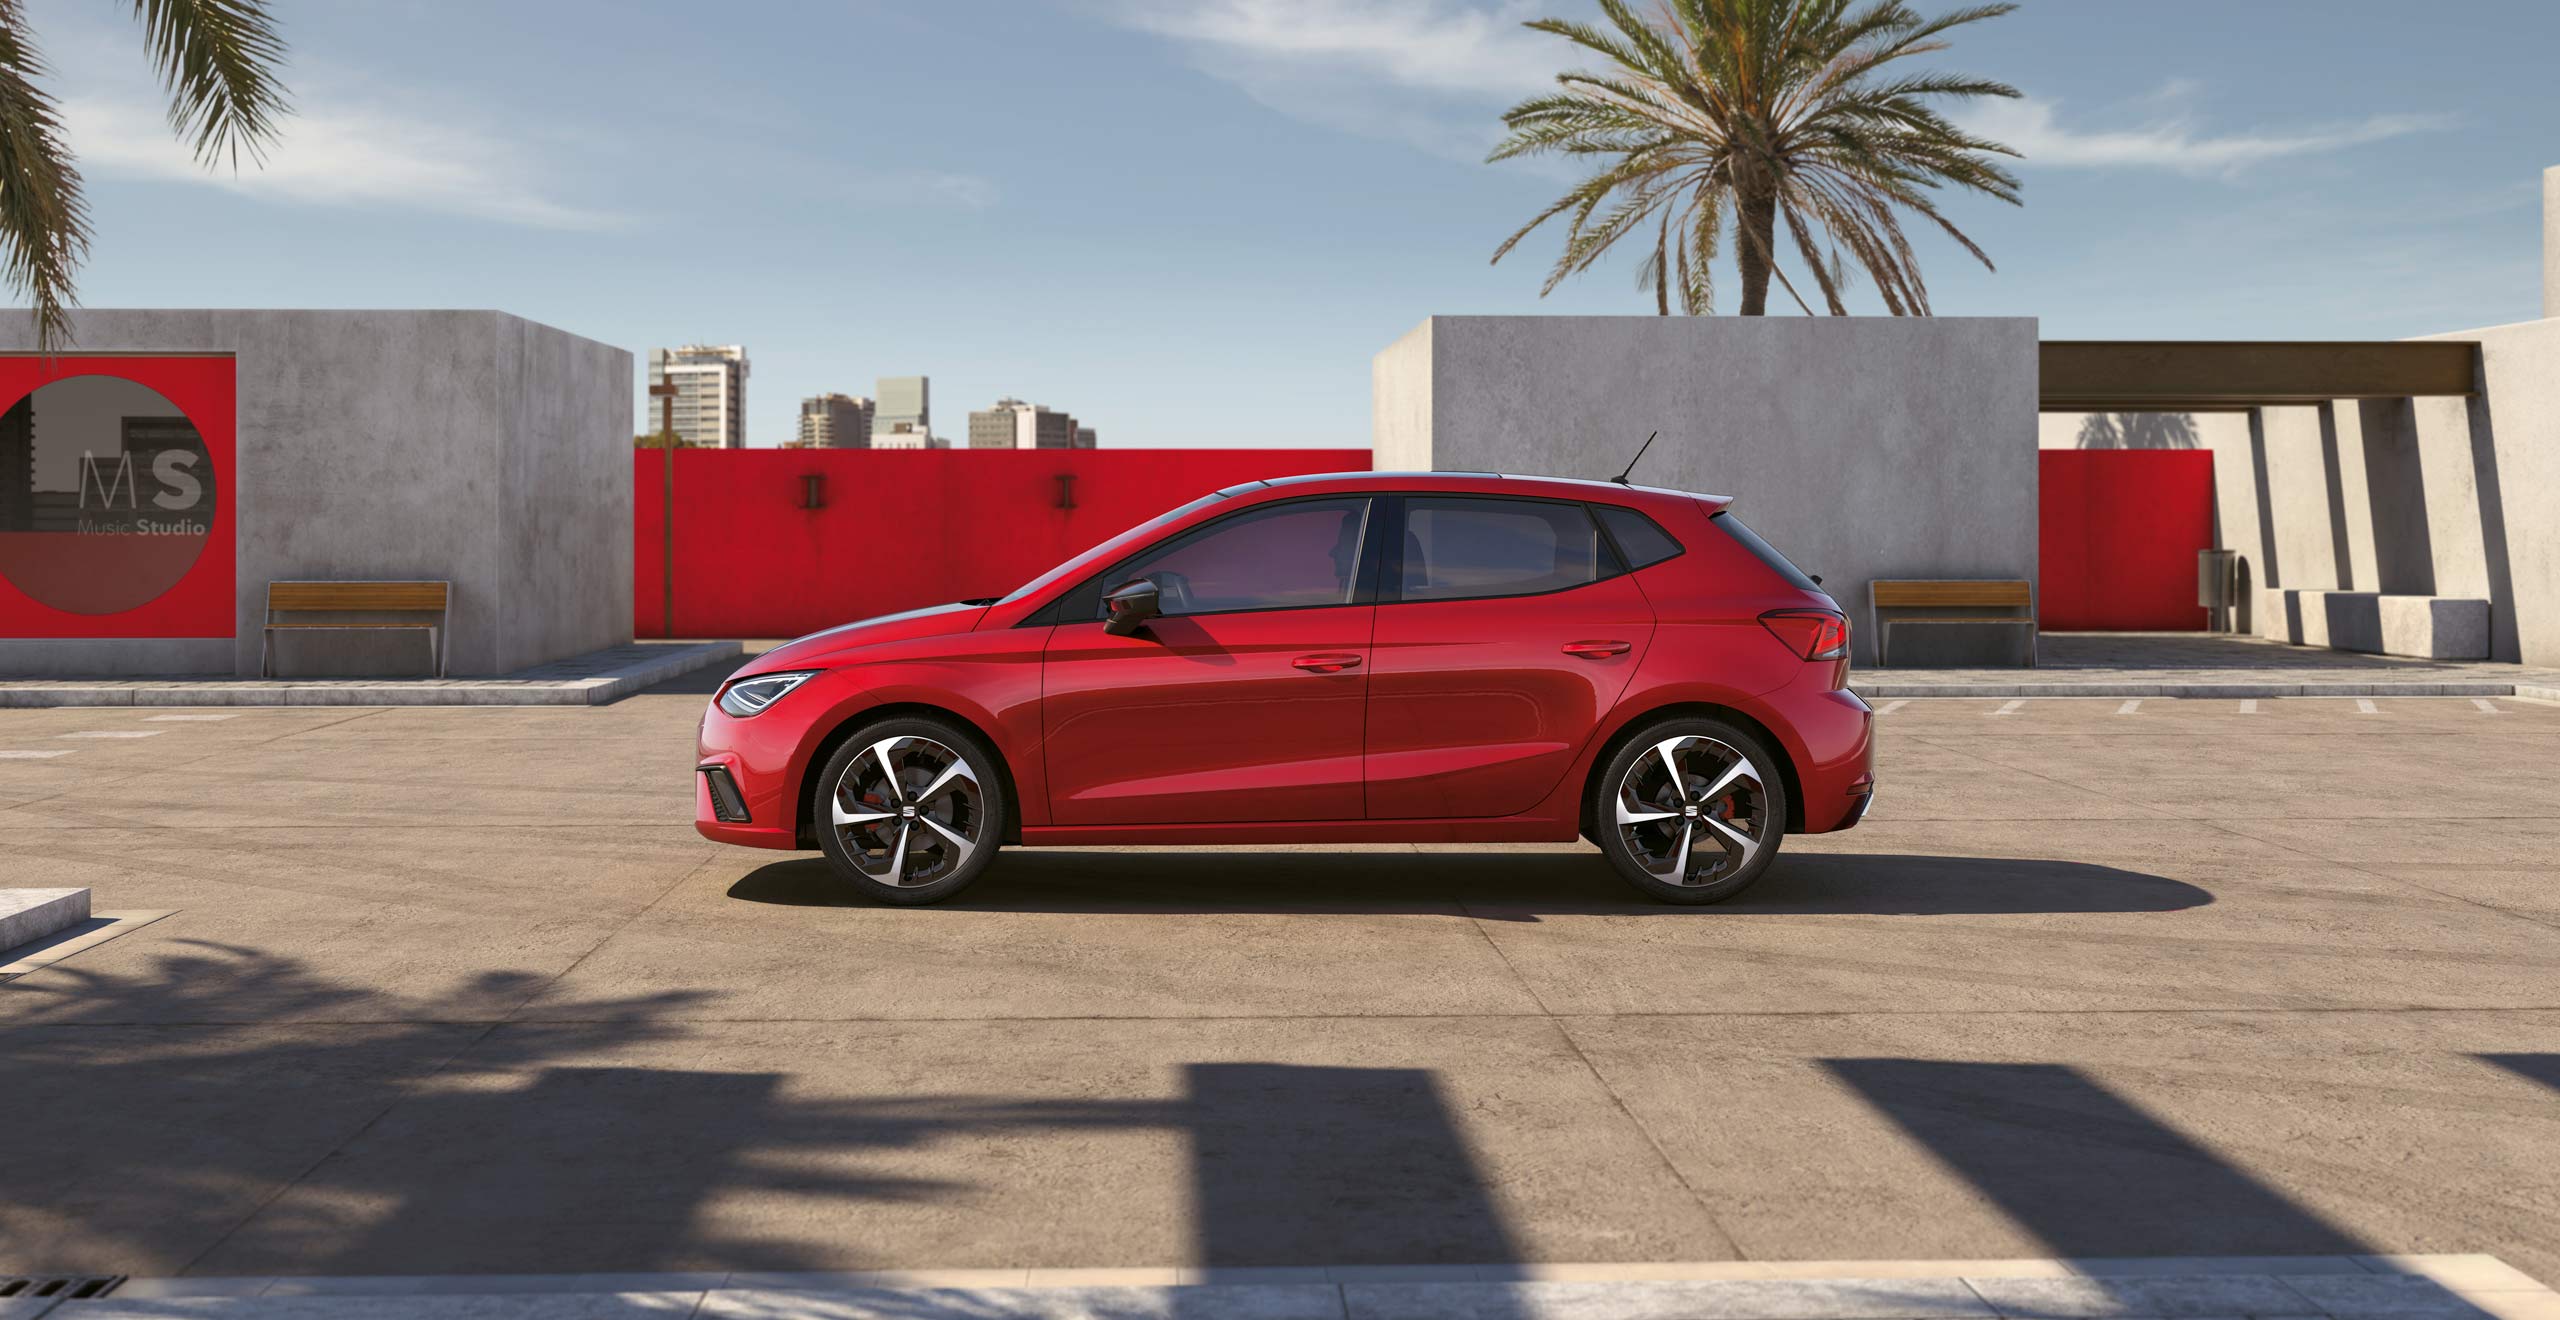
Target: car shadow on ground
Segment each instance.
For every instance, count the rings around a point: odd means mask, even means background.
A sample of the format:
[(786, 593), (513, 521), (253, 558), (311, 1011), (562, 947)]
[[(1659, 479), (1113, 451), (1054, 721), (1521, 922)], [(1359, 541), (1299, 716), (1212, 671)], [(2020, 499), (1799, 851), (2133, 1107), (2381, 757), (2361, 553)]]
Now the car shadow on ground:
[[(962, 909), (1033, 913), (1192, 912), (1269, 913), (1459, 913), (1499, 920), (1535, 921), (1546, 915), (1810, 914), (1955, 915), (2177, 911), (2211, 904), (2212, 893), (2184, 881), (2102, 865), (2057, 860), (1880, 854), (1817, 854), (1781, 857), (1755, 887), (1724, 903), (1701, 908), (1654, 902), (1625, 884), (1596, 852), (1513, 852), (1137, 851), (1017, 849), (1004, 852), (980, 881), (948, 904)], [(869, 902), (837, 879), (823, 858), (811, 856), (767, 864), (741, 878), (728, 891), (730, 898), (788, 906), (863, 906)]]

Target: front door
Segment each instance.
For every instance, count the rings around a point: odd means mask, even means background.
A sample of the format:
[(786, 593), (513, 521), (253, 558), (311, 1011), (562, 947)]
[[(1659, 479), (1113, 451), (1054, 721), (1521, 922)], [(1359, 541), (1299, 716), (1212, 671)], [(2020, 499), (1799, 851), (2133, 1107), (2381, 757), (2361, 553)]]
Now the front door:
[(1373, 640), (1368, 716), (1365, 806), (1370, 819), (1478, 818), (1526, 812), (1553, 790), (1624, 689), (1653, 633), (1653, 612), (1638, 588), (1623, 574), (1581, 504), (1562, 501), (1418, 495), (1405, 497), (1401, 552), (1389, 556)]
[(1104, 590), (1141, 577), (1155, 581), (1163, 614), (1129, 637), (1108, 634), (1099, 618), (1069, 620), (1056, 628), (1045, 652), (1043, 718), (1052, 819), (1061, 825), (1357, 820), (1362, 816), (1362, 736), (1374, 607), (1364, 580), (1371, 500), (1336, 497), (1259, 505), (1150, 549), (1103, 576)]

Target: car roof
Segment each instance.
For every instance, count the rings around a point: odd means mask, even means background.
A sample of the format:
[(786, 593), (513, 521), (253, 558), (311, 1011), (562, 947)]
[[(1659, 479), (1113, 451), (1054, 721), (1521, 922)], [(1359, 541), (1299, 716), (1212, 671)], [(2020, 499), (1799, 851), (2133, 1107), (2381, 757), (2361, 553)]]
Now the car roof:
[(1732, 497), (1600, 480), (1476, 471), (1348, 471), (1301, 474), (1250, 481), (1223, 488), (1218, 494), (1234, 498), (1269, 488), (1312, 487), (1349, 490), (1385, 486), (1407, 491), (1501, 493), (1571, 499), (1612, 498), (1629, 494), (1698, 500), (1720, 507), (1730, 503)]

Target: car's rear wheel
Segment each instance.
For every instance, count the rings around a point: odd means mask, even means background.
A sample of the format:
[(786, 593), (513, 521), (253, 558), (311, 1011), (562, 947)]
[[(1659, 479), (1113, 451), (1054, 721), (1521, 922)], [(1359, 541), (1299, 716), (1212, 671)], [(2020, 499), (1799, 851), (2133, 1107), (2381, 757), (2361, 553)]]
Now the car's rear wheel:
[(1764, 873), (1780, 849), (1787, 817), (1785, 785), (1773, 756), (1753, 735), (1720, 720), (1676, 717), (1648, 725), (1622, 744), (1594, 782), (1591, 819), (1602, 850), (1627, 881), (1661, 900), (1691, 905), (1718, 902), (1744, 890)]
[(857, 730), (837, 748), (818, 778), (812, 815), (821, 847), (841, 879), (875, 901), (899, 905), (927, 904), (947, 899), (972, 883), (990, 864), (1005, 834), (1011, 808), (993, 752), (968, 731), (934, 718), (898, 717), (874, 722)]

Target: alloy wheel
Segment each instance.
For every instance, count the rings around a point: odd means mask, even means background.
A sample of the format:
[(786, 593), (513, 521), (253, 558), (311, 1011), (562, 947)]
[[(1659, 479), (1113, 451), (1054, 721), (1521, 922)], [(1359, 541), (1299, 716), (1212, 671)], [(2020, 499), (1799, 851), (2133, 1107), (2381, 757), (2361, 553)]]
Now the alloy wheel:
[(1709, 886), (1742, 872), (1762, 850), (1769, 796), (1747, 754), (1716, 738), (1692, 735), (1665, 739), (1637, 758), (1625, 773), (1616, 793), (1615, 826), (1638, 866), (1662, 883), (1691, 887)]
[(926, 886), (951, 875), (980, 848), (986, 824), (985, 802), (978, 771), (949, 746), (928, 737), (904, 735), (880, 739), (848, 763), (830, 795), (830, 819), (847, 855), (867, 879), (893, 887)]

